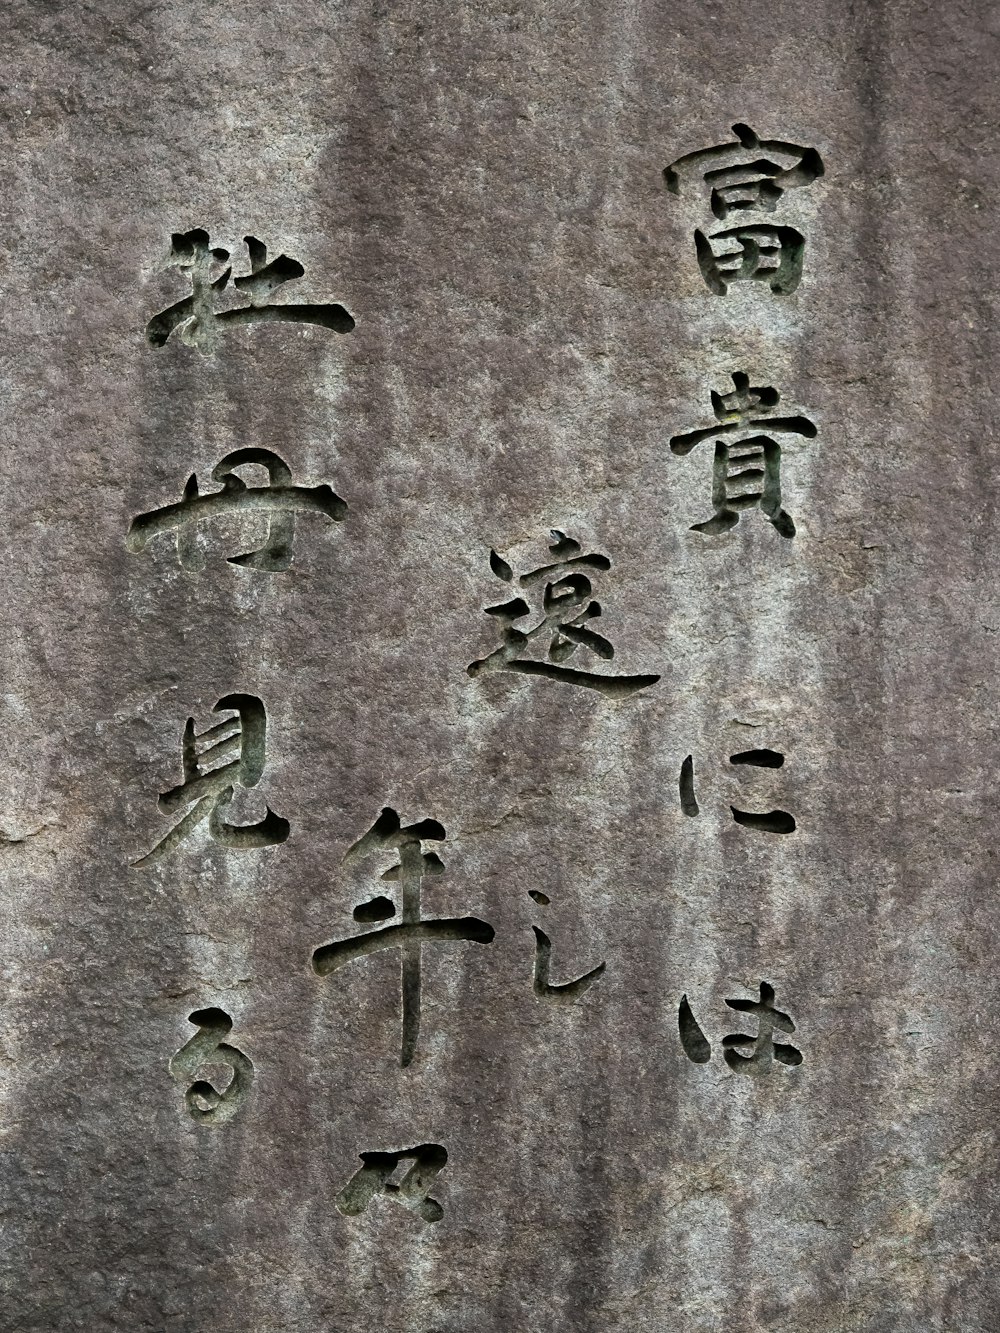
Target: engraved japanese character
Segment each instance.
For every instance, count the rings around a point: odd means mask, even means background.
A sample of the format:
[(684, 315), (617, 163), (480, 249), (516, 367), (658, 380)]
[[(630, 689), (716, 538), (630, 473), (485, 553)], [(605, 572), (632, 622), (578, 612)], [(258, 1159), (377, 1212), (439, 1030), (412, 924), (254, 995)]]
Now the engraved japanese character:
[[(345, 519), (348, 505), (326, 484), (309, 487), (294, 485), (292, 473), (281, 457), (269, 449), (250, 447), (228, 453), (212, 470), (212, 480), (221, 483), (221, 490), (200, 494), (196, 473), (186, 483), (182, 500), (136, 517), (131, 524), (125, 546), (131, 552), (142, 552), (150, 541), (163, 534), (173, 535), (180, 564), (186, 571), (200, 571), (206, 563), (195, 538), (199, 523), (232, 515), (265, 516), (268, 523), (267, 538), (261, 548), (228, 558), (229, 563), (266, 572), (286, 571), (292, 563), (296, 512), (321, 514), (338, 523)], [(251, 464), (266, 469), (269, 481), (264, 486), (248, 486), (236, 471)]]
[[(663, 170), (668, 191), (679, 195), (685, 187), (698, 183), (707, 189), (710, 211), (721, 222), (734, 214), (758, 212), (775, 213), (786, 191), (809, 186), (824, 174), (824, 165), (817, 150), (781, 140), (761, 140), (748, 125), (734, 124), (735, 141), (686, 154)], [(792, 293), (801, 279), (805, 241), (801, 233), (792, 226), (769, 222), (732, 225), (707, 235), (700, 227), (694, 232), (699, 266), (710, 290), (724, 296), (733, 281), (747, 280), (766, 281), (776, 294)]]
[[(469, 941), (488, 945), (495, 937), (494, 927), (476, 917), (425, 919), (421, 917), (421, 891), (424, 877), (444, 874), (444, 865), (437, 853), (422, 851), (423, 841), (443, 841), (447, 835), (442, 825), (431, 818), (403, 828), (397, 813), (387, 806), (369, 831), (347, 851), (345, 862), (377, 849), (394, 848), (400, 858), (381, 878), (398, 883), (402, 910), (400, 923), (320, 946), (312, 955), (313, 970), (323, 977), (369, 954), (396, 949), (400, 950), (402, 1019), (401, 1066), (408, 1066), (414, 1058), (420, 1026), (421, 976), (421, 951), (424, 944)], [(355, 921), (370, 922), (391, 919), (397, 910), (390, 898), (380, 895), (353, 909)]]
[[(533, 989), (536, 996), (551, 1003), (562, 1004), (575, 1003), (606, 971), (606, 961), (602, 962), (574, 980), (554, 985), (550, 983), (550, 963), (552, 948), (550, 937), (537, 926), (532, 926), (536, 944), (534, 966)], [(536, 890), (528, 890), (528, 896), (540, 906), (549, 906), (550, 900), (546, 894)]]
[(673, 436), (669, 446), (674, 455), (685, 456), (702, 441), (715, 439), (712, 496), (715, 512), (710, 519), (691, 525), (692, 529), (712, 536), (727, 531), (738, 523), (742, 510), (758, 506), (782, 537), (793, 538), (796, 530), (792, 518), (782, 507), (780, 466), (782, 449), (772, 435), (791, 434), (813, 439), (818, 432), (814, 424), (804, 415), (778, 416), (769, 414), (781, 399), (779, 393), (771, 386), (751, 386), (746, 373), (733, 372), (734, 390), (726, 394), (710, 393), (717, 424)]
[[(793, 816), (786, 811), (777, 809), (767, 812), (745, 811), (731, 805), (730, 809), (734, 820), (737, 824), (767, 832), (783, 835), (791, 834), (796, 828), (796, 822)], [(695, 778), (693, 755), (688, 755), (682, 762), (679, 778), (679, 793), (681, 809), (686, 816), (697, 817), (701, 811), (695, 794)], [(782, 753), (768, 748), (760, 748), (732, 754), (729, 760), (731, 765), (776, 769), (783, 767), (785, 757)]]
[[(444, 1210), (440, 1203), (428, 1195), (435, 1178), (446, 1165), (448, 1154), (443, 1146), (435, 1144), (422, 1144), (412, 1148), (395, 1152), (373, 1151), (360, 1153), (362, 1165), (338, 1196), (336, 1206), (343, 1215), (352, 1216), (363, 1213), (377, 1194), (383, 1194), (429, 1223), (435, 1223), (443, 1217)], [(409, 1168), (397, 1185), (392, 1178), (401, 1164), (409, 1164)]]
[(226, 327), (266, 320), (315, 324), (340, 333), (350, 333), (356, 325), (353, 317), (338, 303), (316, 303), (298, 304), (270, 302), (266, 299), (284, 283), (303, 277), (305, 270), (301, 263), (283, 254), (268, 262), (266, 245), (250, 235), (244, 238), (249, 257), (250, 273), (232, 278), (232, 287), (248, 300), (248, 304), (220, 310), (220, 302), (233, 273), (228, 250), (211, 247), (209, 234), (200, 227), (184, 233), (173, 233), (168, 264), (186, 274), (192, 286), (191, 294), (150, 319), (146, 329), (147, 340), (155, 347), (163, 346), (175, 331), (182, 342), (203, 351), (213, 350)]
[(267, 807), (265, 817), (257, 823), (242, 825), (226, 823), (224, 816), (234, 796), (236, 784), (247, 789), (257, 785), (264, 773), (266, 744), (266, 714), (263, 702), (255, 696), (240, 693), (225, 696), (214, 705), (212, 712), (234, 711), (238, 716), (226, 719), (199, 735), (195, 731), (193, 717), (186, 721), (182, 744), (183, 783), (159, 795), (158, 806), (165, 815), (187, 810), (180, 820), (151, 851), (132, 864), (138, 867), (151, 865), (168, 855), (206, 819), (213, 839), (229, 849), (242, 850), (278, 845), (289, 837), (290, 823)]
[[(187, 1085), (184, 1099), (190, 1114), (198, 1123), (210, 1126), (220, 1125), (233, 1117), (248, 1095), (254, 1076), (254, 1065), (245, 1054), (223, 1040), (232, 1031), (233, 1021), (222, 1009), (213, 1007), (192, 1012), (187, 1020), (200, 1029), (169, 1061), (169, 1071), (176, 1082)], [(221, 1070), (229, 1070), (228, 1077), (219, 1075)], [(214, 1080), (222, 1085), (221, 1092), (215, 1085)]]
[[(775, 990), (768, 982), (760, 981), (760, 1000), (726, 999), (725, 1004), (736, 1012), (752, 1014), (759, 1020), (757, 1036), (740, 1033), (725, 1036), (722, 1041), (725, 1063), (735, 1072), (746, 1074), (767, 1074), (774, 1060), (790, 1068), (800, 1065), (804, 1058), (798, 1049), (786, 1043), (773, 1041), (774, 1031), (792, 1033), (796, 1030), (792, 1017), (774, 1008)], [(711, 1045), (694, 1016), (685, 993), (681, 999), (678, 1009), (678, 1028), (681, 1045), (688, 1058), (695, 1063), (707, 1063), (711, 1058)], [(738, 1050), (751, 1048), (751, 1055), (741, 1055)]]
[[(486, 613), (498, 619), (503, 644), (485, 658), (471, 663), (467, 670), (472, 678), (487, 672), (506, 671), (542, 677), (600, 691), (611, 698), (624, 698), (658, 682), (660, 675), (614, 675), (587, 671), (562, 665), (581, 650), (609, 662), (616, 653), (610, 641), (592, 628), (592, 622), (603, 614), (600, 603), (591, 599), (593, 575), (609, 569), (612, 561), (601, 553), (582, 554), (580, 544), (559, 530), (553, 530), (550, 551), (556, 559), (519, 577), (519, 587), (541, 595), (540, 619), (531, 628), (516, 628), (516, 622), (532, 614), (528, 602), (521, 596), (486, 609)], [(489, 561), (494, 574), (505, 583), (513, 583), (513, 569), (493, 550)], [(527, 655), (536, 645), (545, 651), (545, 661)]]

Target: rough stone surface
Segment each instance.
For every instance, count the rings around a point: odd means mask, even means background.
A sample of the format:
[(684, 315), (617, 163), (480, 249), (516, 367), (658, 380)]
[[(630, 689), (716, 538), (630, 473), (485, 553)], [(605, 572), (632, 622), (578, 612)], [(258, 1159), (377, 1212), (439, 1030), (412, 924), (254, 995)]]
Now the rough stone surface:
[[(3, 659), (0, 824), (0, 1101), (2, 1329), (243, 1333), (759, 1333), (992, 1333), (997, 1327), (996, 721), (995, 221), (998, 207), (997, 13), (985, 0), (690, 4), (618, 0), (228, 4), (7, 0), (0, 107)], [(807, 243), (801, 285), (787, 296), (750, 282), (713, 296), (697, 270), (688, 203), (666, 192), (661, 170), (678, 155), (728, 140), (733, 122), (820, 150), (827, 174), (786, 202)], [(491, 546), (519, 572), (543, 564), (551, 528), (612, 559), (594, 587), (616, 658), (593, 669), (662, 676), (630, 699), (527, 675), (465, 673), (499, 644)], [(444, 824), (443, 876), (422, 881), (427, 915), (483, 918), (495, 940), (424, 947), (421, 1038), (401, 1068), (399, 955), (375, 954), (322, 978), (309, 965), (315, 948), (361, 930), (351, 908), (399, 887), (378, 878), (391, 855), (342, 859), (383, 808)], [(240, 448), (277, 450), (303, 487), (327, 483), (349, 504), (345, 522), (299, 516), (291, 569), (278, 573), (226, 563), (263, 539), (260, 517), (203, 528), (204, 569), (183, 570), (169, 537), (129, 553), (127, 529)], [(259, 821), (266, 803), (292, 826), (280, 846), (230, 850), (202, 827), (156, 865), (132, 867), (171, 827), (156, 797), (181, 781), (181, 730), (237, 691), (263, 699), (269, 721), (264, 778), (234, 806), (236, 822)], [(198, 227), (246, 272), (246, 234), (306, 268), (275, 301), (341, 302), (357, 321), (353, 334), (279, 321), (229, 326), (212, 347), (148, 344), (146, 322), (190, 290), (167, 260), (170, 235)], [(711, 444), (676, 458), (670, 437), (712, 422), (709, 398), (741, 370), (817, 424), (815, 440), (784, 437), (783, 498), (799, 530), (786, 541), (753, 509), (725, 536), (691, 531), (710, 512)], [(170, 1063), (194, 1034), (189, 1013), (221, 1008), (255, 1079), (228, 1123), (197, 1124)], [(431, 1190), (445, 1214), (432, 1224), (383, 1195), (352, 1217), (336, 1205), (362, 1154), (430, 1143), (449, 1155)], [(725, 1006), (766, 980), (794, 1021), (803, 1064), (747, 1077), (726, 1067), (720, 1040), (747, 1020)], [(576, 1003), (550, 1004), (533, 993), (534, 925), (551, 937), (553, 983), (608, 965)], [(682, 994), (713, 1045), (710, 1063), (689, 1061), (677, 1036)], [(791, 837), (737, 825), (729, 807), (794, 814)], [(729, 754), (766, 746), (787, 756), (781, 770), (731, 766)], [(677, 774), (692, 754), (701, 815), (681, 814)]]

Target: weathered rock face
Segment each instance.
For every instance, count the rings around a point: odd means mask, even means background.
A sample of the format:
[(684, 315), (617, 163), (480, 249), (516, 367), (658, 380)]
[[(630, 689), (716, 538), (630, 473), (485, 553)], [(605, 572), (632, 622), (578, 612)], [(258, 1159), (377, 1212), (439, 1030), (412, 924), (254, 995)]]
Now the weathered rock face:
[(996, 1278), (996, 710), (995, 227), (998, 178), (997, 15), (988, 3), (472, 4), (73, 5), (7, 0), (2, 121), (3, 598), (0, 1143), (4, 1330), (463, 1333), (919, 1333), (1000, 1328)]

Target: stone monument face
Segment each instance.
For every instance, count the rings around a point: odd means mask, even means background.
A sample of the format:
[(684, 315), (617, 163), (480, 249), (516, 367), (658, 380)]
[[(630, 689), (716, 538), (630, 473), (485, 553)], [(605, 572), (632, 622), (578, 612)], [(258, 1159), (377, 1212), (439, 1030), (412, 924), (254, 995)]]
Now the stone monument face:
[(350, 1333), (997, 1333), (996, 1263), (997, 645), (996, 315), (990, 266), (998, 211), (998, 17), (988, 3), (637, 4), (283, 0), (280, 5), (7, 2), (0, 112), (3, 619), (0, 703), (0, 1333)]

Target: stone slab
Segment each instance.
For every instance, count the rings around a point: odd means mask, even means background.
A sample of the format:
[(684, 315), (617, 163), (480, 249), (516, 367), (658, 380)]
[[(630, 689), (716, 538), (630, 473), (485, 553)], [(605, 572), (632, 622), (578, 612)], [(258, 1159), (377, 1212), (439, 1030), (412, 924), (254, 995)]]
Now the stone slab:
[[(0, 857), (0, 1327), (7, 1330), (462, 1333), (988, 1333), (1000, 1326), (996, 1277), (996, 694), (995, 241), (998, 181), (997, 13), (987, 3), (590, 3), (283, 0), (278, 6), (7, 0), (1, 97), (0, 372), (4, 439)], [(730, 140), (733, 123), (819, 151), (826, 173), (781, 202), (806, 245), (800, 285), (784, 295), (757, 281), (709, 292), (695, 258), (698, 199), (671, 195), (661, 173), (678, 156)], [(553, 529), (612, 562), (592, 579), (613, 661), (579, 645), (569, 667), (660, 679), (627, 698), (540, 674), (466, 671), (498, 648), (503, 621), (482, 611), (519, 593), (489, 567), (493, 548), (517, 577), (548, 562)], [(678, 457), (670, 439), (705, 426), (738, 372), (817, 428), (782, 437), (782, 493), (794, 539), (751, 508), (728, 533), (693, 532), (712, 512), (712, 444)], [(202, 229), (250, 277), (248, 235), (305, 270), (272, 300), (349, 311), (356, 327), (208, 317), (153, 346), (147, 324), (192, 290), (170, 239)], [(276, 452), (301, 488), (332, 487), (347, 514), (297, 513), (288, 569), (228, 563), (267, 544), (269, 519), (239, 510), (128, 550), (135, 517), (223, 488), (211, 471), (238, 449)], [(135, 866), (177, 821), (156, 799), (182, 782), (182, 731), (233, 694), (263, 702), (267, 730), (261, 780), (151, 864)], [(487, 922), (494, 937), (423, 945), (420, 1032), (402, 1067), (400, 952), (370, 953), (320, 977), (313, 951), (362, 931), (352, 908), (388, 896), (399, 920), (418, 882), (428, 917)], [(758, 998), (764, 981), (793, 1020), (801, 1065), (730, 1069), (720, 1040), (754, 1028), (725, 1002)], [(425, 1195), (343, 1194), (363, 1154), (423, 1146), (445, 1148), (420, 1159), (444, 1215), (423, 1217)], [(386, 841), (344, 857), (387, 806), (405, 827), (438, 820), (441, 874), (396, 878)], [(551, 941), (551, 986), (607, 966), (583, 994), (536, 994), (539, 930)], [(283, 842), (236, 848), (221, 826), (260, 824), (268, 807), (289, 826)], [(713, 1052), (699, 1064), (679, 1041), (681, 996)], [(793, 835), (736, 822), (733, 809), (793, 815)], [(684, 814), (678, 782), (690, 755), (699, 816)], [(785, 756), (781, 769), (728, 762), (760, 748)], [(247, 308), (230, 282), (217, 311)]]

